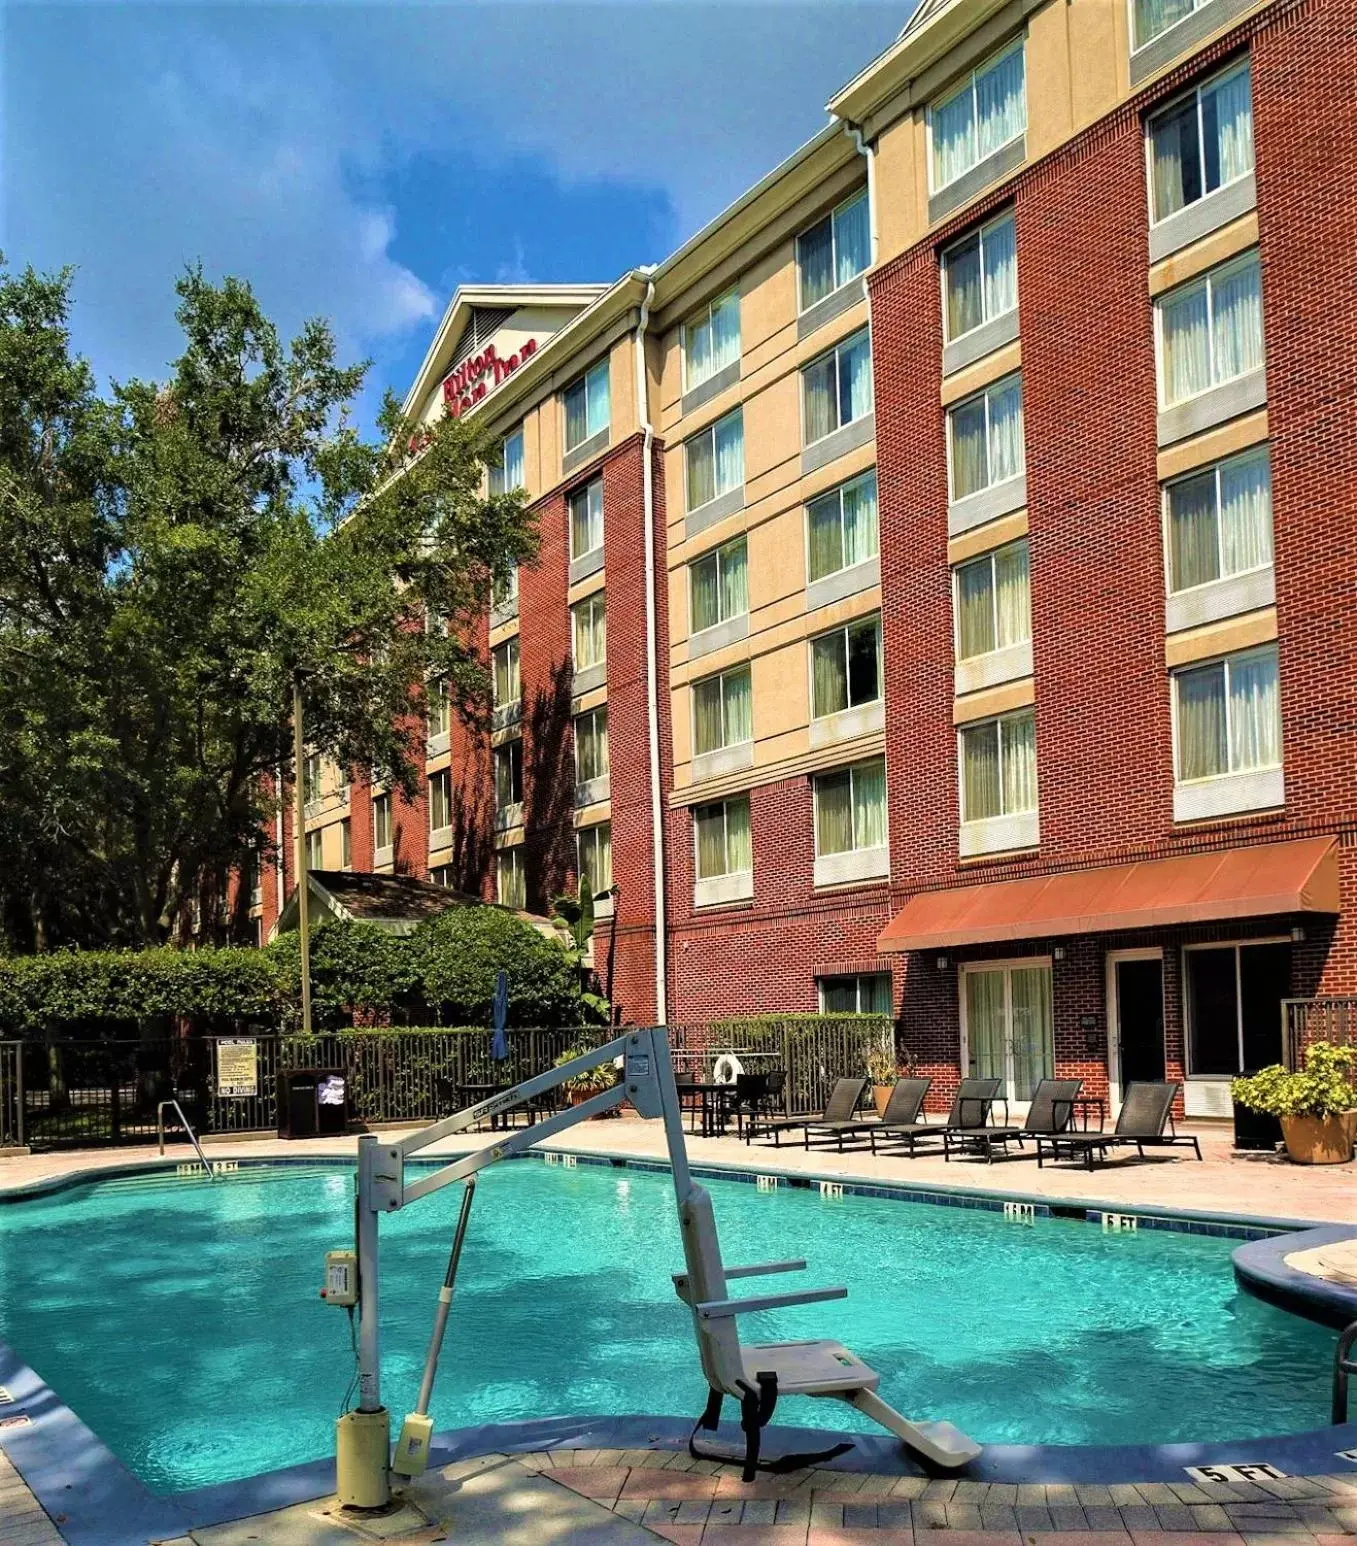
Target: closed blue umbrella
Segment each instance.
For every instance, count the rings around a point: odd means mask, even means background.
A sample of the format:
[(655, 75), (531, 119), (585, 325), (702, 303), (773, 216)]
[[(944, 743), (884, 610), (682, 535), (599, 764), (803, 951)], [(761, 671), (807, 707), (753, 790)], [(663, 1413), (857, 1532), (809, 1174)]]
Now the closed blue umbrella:
[(505, 1029), (508, 1011), (508, 983), (507, 972), (501, 968), (498, 973), (493, 1004), (493, 1024), (494, 1032), (491, 1049), (492, 1058), (497, 1061), (506, 1060), (510, 1054)]

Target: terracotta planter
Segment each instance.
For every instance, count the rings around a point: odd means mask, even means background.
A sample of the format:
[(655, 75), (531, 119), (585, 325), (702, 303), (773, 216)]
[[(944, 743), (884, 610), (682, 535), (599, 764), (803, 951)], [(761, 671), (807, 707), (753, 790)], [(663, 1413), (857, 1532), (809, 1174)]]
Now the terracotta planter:
[(1354, 1113), (1345, 1113), (1326, 1117), (1306, 1116), (1282, 1116), (1281, 1123), (1288, 1156), (1296, 1164), (1329, 1164), (1344, 1163), (1352, 1159), (1354, 1144)]
[(875, 1107), (879, 1117), (883, 1117), (893, 1089), (892, 1085), (873, 1085), (872, 1090)]

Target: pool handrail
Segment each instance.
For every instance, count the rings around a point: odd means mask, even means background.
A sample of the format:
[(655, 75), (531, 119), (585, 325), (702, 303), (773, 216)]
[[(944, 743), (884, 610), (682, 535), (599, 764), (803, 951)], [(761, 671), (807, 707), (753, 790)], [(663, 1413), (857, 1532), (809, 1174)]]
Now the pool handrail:
[(165, 1152), (164, 1112), (167, 1107), (173, 1107), (179, 1118), (181, 1124), (196, 1152), (210, 1181), (215, 1181), (215, 1173), (203, 1150), (199, 1141), (180, 1104), (176, 1098), (160, 1101), (157, 1110), (157, 1127), (159, 1152), (162, 1156)]
[(1348, 1380), (1350, 1375), (1357, 1374), (1357, 1360), (1352, 1356), (1354, 1347), (1357, 1343), (1357, 1321), (1353, 1321), (1341, 1332), (1335, 1348), (1332, 1395), (1331, 1423), (1336, 1426), (1344, 1424), (1348, 1421)]

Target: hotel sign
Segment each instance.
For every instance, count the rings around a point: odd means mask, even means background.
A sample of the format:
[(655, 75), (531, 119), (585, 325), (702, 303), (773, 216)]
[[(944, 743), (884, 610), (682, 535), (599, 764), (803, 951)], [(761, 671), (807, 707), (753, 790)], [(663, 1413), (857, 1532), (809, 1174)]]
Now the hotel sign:
[(487, 344), (481, 352), (462, 361), (443, 381), (442, 390), (447, 412), (454, 417), (458, 417), (484, 398), (492, 386), (496, 386), (536, 352), (538, 346), (536, 338), (528, 338), (517, 351), (504, 358), (499, 355), (493, 343)]

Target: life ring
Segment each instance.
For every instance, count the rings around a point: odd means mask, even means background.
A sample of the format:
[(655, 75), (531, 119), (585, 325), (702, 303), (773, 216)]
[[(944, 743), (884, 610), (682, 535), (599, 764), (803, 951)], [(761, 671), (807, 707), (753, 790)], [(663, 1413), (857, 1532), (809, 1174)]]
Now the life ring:
[(734, 1054), (726, 1053), (717, 1057), (714, 1063), (712, 1077), (714, 1084), (733, 1085), (744, 1070), (740, 1061)]

